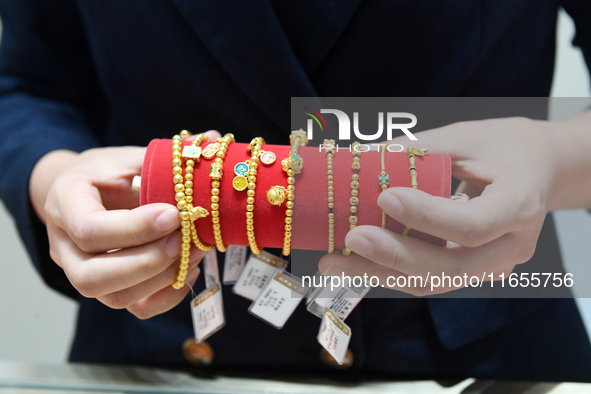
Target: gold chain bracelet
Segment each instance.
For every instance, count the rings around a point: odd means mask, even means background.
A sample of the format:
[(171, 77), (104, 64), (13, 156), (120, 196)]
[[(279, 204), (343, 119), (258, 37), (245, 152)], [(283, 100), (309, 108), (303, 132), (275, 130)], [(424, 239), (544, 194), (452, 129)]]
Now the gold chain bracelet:
[[(410, 167), (411, 187), (414, 189), (418, 189), (418, 184), (416, 167), (415, 162), (415, 156), (424, 156), (428, 149), (426, 148), (418, 149), (408, 146), (407, 151)], [(406, 226), (404, 231), (402, 232), (402, 236), (407, 236), (411, 229), (409, 226)]]
[(223, 242), (221, 231), (221, 226), (219, 220), (219, 197), (221, 181), (223, 174), (223, 161), (229, 144), (235, 141), (233, 134), (228, 133), (214, 143), (207, 146), (203, 151), (203, 155), (206, 159), (210, 159), (216, 156), (216, 157), (210, 168), (211, 188), (211, 208), (212, 224), (215, 243), (218, 251), (223, 252), (227, 251), (227, 246)]
[(247, 236), (250, 248), (253, 254), (258, 255), (261, 251), (257, 244), (254, 229), (254, 207), (257, 169), (259, 162), (259, 156), (262, 150), (262, 146), (265, 142), (262, 137), (255, 137), (250, 143), (247, 149), (251, 154), (251, 158), (248, 162), (247, 183), (247, 193), (246, 222)]
[(328, 219), (328, 225), (329, 229), (328, 234), (328, 253), (334, 253), (334, 203), (333, 170), (333, 158), (335, 150), (335, 140), (325, 139), (323, 143), (326, 148), (327, 160), (327, 173), (328, 195), (328, 206), (329, 210)]
[[(181, 232), (182, 236), (180, 264), (176, 280), (171, 287), (178, 289), (183, 288), (187, 274), (190, 258), (191, 240), (195, 241), (196, 231), (193, 221), (200, 217), (206, 216), (208, 213), (203, 207), (192, 207), (193, 196), (193, 173), (194, 159), (198, 159), (202, 149), (198, 145), (208, 137), (203, 134), (196, 136), (191, 145), (184, 148), (181, 154), (182, 140), (190, 135), (189, 131), (183, 130), (179, 135), (175, 135), (172, 140), (172, 152), (173, 178), (175, 194), (175, 198), (181, 221)], [(182, 157), (189, 157), (185, 171), (185, 176), (183, 179), (182, 161)]]
[[(353, 159), (352, 166), (353, 172), (351, 185), (350, 210), (351, 214), (349, 218), (350, 228), (351, 229), (355, 228), (358, 221), (357, 212), (357, 206), (359, 203), (358, 193), (359, 187), (359, 178), (358, 171), (360, 168), (360, 155), (361, 151), (356, 148), (361, 144), (357, 141), (352, 144), (351, 150), (352, 148)], [(351, 251), (349, 248), (345, 247), (342, 251), (343, 255), (350, 255)]]
[[(380, 144), (379, 147), (381, 151), (381, 171), (378, 177), (380, 186), (382, 191), (384, 191), (388, 188), (389, 182), (389, 176), (386, 171), (385, 166), (385, 160), (386, 144)], [(381, 227), (385, 229), (386, 227), (386, 215), (385, 211), (382, 211), (382, 223)]]

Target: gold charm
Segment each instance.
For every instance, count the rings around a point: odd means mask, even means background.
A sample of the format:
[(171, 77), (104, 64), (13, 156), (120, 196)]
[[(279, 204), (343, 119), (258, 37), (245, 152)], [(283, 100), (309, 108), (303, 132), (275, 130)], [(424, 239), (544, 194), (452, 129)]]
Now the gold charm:
[(241, 175), (238, 175), (234, 177), (233, 181), (233, 185), (234, 189), (238, 191), (242, 191), (246, 189), (248, 184), (248, 181), (246, 177)]
[(286, 197), (286, 190), (284, 187), (280, 186), (274, 186), (269, 189), (269, 190), (267, 194), (267, 200), (273, 205), (280, 206), (284, 201)]
[(239, 162), (241, 163), (237, 163), (234, 168), (234, 173), (239, 176), (243, 176), (244, 177), (248, 172), (248, 163), (244, 162)]
[(274, 163), (276, 160), (276, 155), (272, 152), (270, 151), (266, 151), (262, 150), (259, 157), (260, 157), (261, 162), (266, 165), (270, 165)]
[(190, 158), (199, 162), (202, 151), (202, 147), (195, 146), (189, 145), (191, 146), (186, 146), (183, 148), (182, 155), (183, 158)]
[(219, 180), (222, 178), (223, 170), (223, 165), (219, 163), (214, 163), (211, 165), (210, 170), (210, 178), (215, 180)]
[(201, 153), (204, 158), (209, 160), (213, 158), (219, 149), (219, 145), (218, 142), (207, 145), (204, 149), (203, 147), (202, 153)]
[(289, 156), (281, 161), (282, 167), (284, 172), (288, 172), (289, 169), (290, 171), (291, 165), (291, 160)]
[(193, 207), (189, 209), (190, 216), (190, 220), (193, 222), (198, 219), (201, 218), (205, 217), (209, 215), (209, 212), (204, 208), (200, 206), (196, 206), (198, 207)]

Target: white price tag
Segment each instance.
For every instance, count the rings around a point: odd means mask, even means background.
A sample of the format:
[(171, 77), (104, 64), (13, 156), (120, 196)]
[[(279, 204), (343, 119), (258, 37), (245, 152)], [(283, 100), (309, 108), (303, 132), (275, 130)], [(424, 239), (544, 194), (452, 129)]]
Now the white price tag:
[(285, 268), (287, 264), (285, 260), (264, 251), (257, 255), (252, 254), (249, 258), (233, 289), (234, 293), (251, 300), (255, 300), (267, 283), (273, 276), (277, 270)]
[(193, 323), (196, 343), (200, 343), (223, 327), (225, 324), (222, 295), (219, 283), (202, 292), (191, 301)]
[(260, 318), (276, 328), (281, 329), (295, 310), (301, 301), (306, 296), (307, 289), (303, 287), (299, 278), (293, 276), (287, 272), (282, 270), (276, 272), (272, 280), (270, 280), (256, 299), (251, 305), (249, 309), (250, 313)]
[(345, 320), (352, 311), (361, 300), (369, 291), (371, 287), (354, 287), (340, 286), (333, 289), (329, 287), (325, 287), (315, 293), (308, 301), (307, 310), (321, 319), (324, 314), (324, 310), (328, 308), (338, 316), (341, 320)]
[(246, 262), (247, 248), (246, 246), (229, 245), (225, 254), (224, 266), (223, 279), (223, 284), (232, 284), (236, 282), (242, 271)]
[(215, 247), (204, 253), (203, 264), (205, 280), (205, 284), (206, 288), (209, 288), (220, 282), (217, 255)]
[(339, 365), (343, 364), (351, 337), (351, 329), (341, 319), (328, 309), (325, 309), (317, 338), (322, 347), (335, 359)]

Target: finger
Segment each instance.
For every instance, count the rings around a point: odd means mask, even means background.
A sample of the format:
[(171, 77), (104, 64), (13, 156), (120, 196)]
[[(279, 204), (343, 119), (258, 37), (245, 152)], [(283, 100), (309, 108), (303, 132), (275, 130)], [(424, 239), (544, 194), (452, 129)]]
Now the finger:
[(390, 188), (382, 192), (378, 198), (377, 204), (391, 217), (403, 224), (419, 231), (466, 246), (473, 247), (480, 246), (514, 230), (523, 212), (521, 204), (517, 203), (505, 193), (497, 193), (496, 189), (502, 188), (502, 185), (491, 185), (481, 196), (460, 204), (455, 201), (445, 198), (433, 196), (419, 190), (407, 188)]
[(459, 247), (451, 248), (438, 246), (421, 240), (403, 236), (374, 226), (358, 226), (347, 234), (345, 241), (347, 247), (356, 253), (374, 262), (396, 270), (409, 275), (419, 275), (425, 277), (429, 275), (444, 273), (452, 276), (477, 275), (487, 271), (504, 269), (529, 260), (533, 254), (533, 248), (523, 246), (523, 242), (517, 237), (507, 234), (489, 243), (476, 248)]
[[(57, 245), (53, 248), (52, 256), (58, 259), (72, 284), (83, 296), (95, 298), (127, 288), (134, 286), (159, 274), (179, 258), (181, 249), (181, 236), (178, 232), (145, 245), (95, 255), (87, 253), (79, 249), (64, 232), (59, 235), (60, 229), (55, 229), (52, 239)], [(191, 260), (194, 261), (201, 256), (196, 253), (191, 253)]]
[[(173, 284), (176, 280), (179, 268), (179, 264), (176, 260), (163, 272), (147, 280), (129, 288), (97, 298), (104, 304), (115, 309), (123, 309)], [(188, 275), (194, 270), (200, 270), (197, 266), (203, 255), (203, 252), (199, 251), (197, 253), (190, 255), (196, 259), (190, 263), (188, 269)]]
[[(214, 141), (222, 137), (221, 133), (219, 131), (212, 129), (213, 130), (209, 130), (203, 133), (204, 134), (207, 136), (209, 141)], [(185, 140), (189, 141), (192, 141), (198, 134), (195, 134), (190, 136)]]
[(172, 205), (161, 203), (149, 204), (129, 210), (115, 210), (107, 211), (104, 207), (96, 189), (91, 185), (82, 183), (72, 189), (67, 186), (65, 190), (71, 190), (76, 187), (76, 193), (68, 194), (59, 197), (58, 208), (47, 213), (50, 220), (62, 227), (79, 248), (88, 253), (96, 253), (114, 249), (131, 247), (148, 243), (167, 235), (180, 226), (180, 220), (178, 210)]
[(147, 319), (157, 315), (168, 311), (183, 301), (190, 290), (194, 285), (198, 277), (200, 270), (194, 269), (188, 274), (185, 282), (185, 286), (177, 290), (169, 286), (166, 287), (154, 294), (142, 300), (127, 307), (130, 312), (140, 319)]

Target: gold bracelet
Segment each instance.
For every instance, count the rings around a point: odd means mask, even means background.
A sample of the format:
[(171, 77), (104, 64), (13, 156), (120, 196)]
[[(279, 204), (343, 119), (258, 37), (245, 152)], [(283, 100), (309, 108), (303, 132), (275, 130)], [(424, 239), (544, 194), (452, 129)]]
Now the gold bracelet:
[[(295, 179), (294, 175), (301, 173), (303, 166), (303, 159), (299, 154), (299, 148), (308, 144), (307, 133), (301, 129), (300, 130), (292, 131), (290, 135), (290, 141), (291, 147), (289, 160), (287, 160), (288, 166), (286, 172), (288, 177), (287, 180), (288, 184), (287, 191), (286, 217), (285, 222), (285, 229), (282, 253), (285, 257), (291, 253), (292, 219), (295, 195)], [(285, 171), (285, 164), (283, 168)]]
[(214, 143), (207, 146), (203, 151), (204, 158), (209, 159), (216, 157), (210, 168), (211, 188), (211, 208), (212, 224), (215, 243), (218, 251), (223, 252), (227, 251), (227, 246), (223, 242), (221, 231), (221, 226), (219, 220), (219, 197), (221, 181), (223, 173), (223, 161), (229, 144), (235, 141), (233, 134), (228, 133)]
[[(385, 167), (385, 160), (386, 144), (380, 144), (378, 149), (381, 149), (381, 171), (378, 176), (381, 189), (383, 191), (387, 189), (389, 184), (389, 176), (386, 172)], [(386, 228), (386, 215), (385, 211), (382, 211), (382, 228)]]
[[(359, 203), (358, 193), (359, 185), (359, 178), (358, 171), (360, 168), (360, 155), (361, 151), (357, 151), (356, 147), (361, 144), (357, 141), (352, 144), (352, 149), (353, 159), (352, 166), (353, 172), (351, 185), (350, 210), (351, 214), (349, 218), (350, 228), (351, 229), (355, 228), (358, 221), (357, 212), (357, 206)], [(342, 252), (343, 255), (350, 255), (351, 251), (349, 248), (345, 247)]]
[(333, 179), (333, 157), (335, 150), (335, 140), (329, 139), (325, 139), (323, 143), (325, 147), (326, 145), (331, 147), (326, 149), (327, 159), (327, 173), (328, 195), (328, 206), (329, 210), (328, 219), (328, 253), (334, 253), (334, 202)]
[[(417, 174), (415, 163), (415, 156), (424, 156), (428, 149), (426, 148), (418, 149), (418, 150), (414, 148), (409, 146), (407, 149), (408, 156), (410, 167), (411, 187), (414, 189), (418, 189), (418, 185)], [(407, 236), (411, 229), (409, 226), (406, 226), (404, 231), (402, 232), (401, 236)]]
[(247, 192), (246, 222), (247, 236), (250, 248), (253, 254), (258, 255), (261, 251), (257, 244), (254, 229), (254, 220), (253, 216), (254, 210), (255, 193), (256, 183), (257, 169), (259, 162), (259, 156), (262, 150), (262, 146), (265, 142), (262, 137), (255, 137), (250, 143), (247, 149), (251, 154), (251, 159), (248, 161), (247, 184), (248, 191)]
[[(193, 142), (190, 146), (186, 146), (181, 154), (182, 140), (190, 135), (189, 131), (183, 130), (179, 135), (175, 135), (172, 140), (172, 152), (173, 178), (175, 194), (175, 198), (181, 221), (181, 232), (182, 236), (180, 264), (176, 280), (171, 287), (179, 289), (184, 286), (190, 259), (190, 252), (193, 233), (196, 235), (196, 230), (193, 221), (200, 217), (206, 216), (208, 213), (203, 207), (192, 207), (193, 181), (193, 172), (194, 158), (198, 158), (202, 150), (197, 146), (207, 137), (203, 134), (196, 136)], [(182, 156), (192, 158), (187, 160), (187, 167), (185, 171), (185, 183), (183, 184)]]

